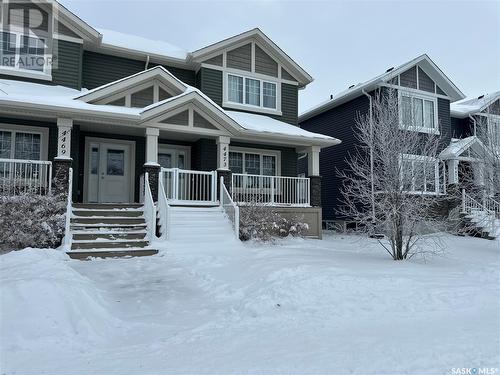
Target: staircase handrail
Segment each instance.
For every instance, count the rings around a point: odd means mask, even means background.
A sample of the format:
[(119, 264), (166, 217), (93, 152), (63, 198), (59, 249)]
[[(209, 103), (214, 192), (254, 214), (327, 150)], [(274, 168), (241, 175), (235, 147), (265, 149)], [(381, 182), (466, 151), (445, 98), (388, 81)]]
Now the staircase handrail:
[(72, 195), (73, 173), (73, 169), (70, 167), (68, 171), (68, 191), (66, 203), (65, 226), (65, 232), (63, 240), (63, 246), (67, 251), (71, 249), (72, 241), (71, 226), (72, 204)]
[(156, 209), (152, 195), (151, 188), (149, 182), (149, 173), (147, 172), (145, 173), (144, 184), (145, 185), (144, 192), (144, 211), (145, 219), (147, 226), (147, 236), (149, 241), (153, 241), (155, 239), (156, 231)]
[(164, 181), (164, 175), (162, 170), (159, 177), (158, 202), (159, 221), (160, 227), (160, 239), (164, 240), (168, 239), (169, 235), (169, 228), (171, 220), (170, 219), (170, 206), (167, 199), (163, 179)]
[(496, 217), (500, 218), (500, 202), (499, 202), (492, 197), (486, 197), (485, 200), (485, 205), (489, 210), (494, 212), (496, 216)]
[(233, 200), (226, 187), (225, 188), (224, 179), (221, 175), (220, 180), (220, 190), (219, 203), (221, 207), (224, 211), (226, 215), (232, 223), (233, 225), (235, 237), (239, 240), (239, 207)]

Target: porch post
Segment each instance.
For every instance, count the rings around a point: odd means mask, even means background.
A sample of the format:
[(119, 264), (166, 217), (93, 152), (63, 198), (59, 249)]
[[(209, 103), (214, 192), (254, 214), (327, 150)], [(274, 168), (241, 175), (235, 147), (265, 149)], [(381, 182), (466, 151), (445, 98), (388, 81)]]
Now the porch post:
[(69, 184), (69, 172), (72, 164), (71, 151), (71, 132), (73, 125), (73, 120), (68, 118), (58, 118), (57, 121), (58, 132), (57, 155), (54, 159), (53, 164), (53, 174), (52, 181), (53, 191), (55, 195), (63, 194), (67, 195)]
[(456, 159), (449, 159), (451, 160), (447, 160), (448, 176), (448, 185), (455, 184), (459, 183), (458, 182), (458, 167), (459, 161)]
[(319, 171), (319, 158), (320, 146), (312, 146), (307, 149), (308, 159), (308, 176), (310, 180), (310, 202), (311, 206), (321, 206), (321, 177)]
[(158, 128), (148, 127), (146, 130), (146, 162), (143, 168), (144, 173), (148, 172), (149, 178), (149, 182), (152, 195), (154, 202), (158, 201), (159, 175), (161, 167), (158, 163), (158, 144), (159, 130)]
[(479, 162), (473, 164), (473, 169), (474, 181), (475, 185), (483, 187), (485, 183), (484, 174), (485, 167), (483, 163)]
[(232, 173), (229, 169), (229, 150), (230, 138), (226, 136), (219, 136), (216, 141), (217, 145), (217, 191), (218, 199), (220, 199), (220, 191), (221, 185), (220, 177), (223, 177), (224, 184), (226, 187), (230, 195), (232, 194), (231, 189)]

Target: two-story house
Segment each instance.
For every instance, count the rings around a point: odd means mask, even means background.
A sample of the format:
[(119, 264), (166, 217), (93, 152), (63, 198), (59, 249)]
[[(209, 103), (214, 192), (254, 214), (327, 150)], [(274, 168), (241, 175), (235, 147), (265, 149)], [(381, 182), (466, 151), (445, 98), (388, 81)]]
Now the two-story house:
[[(323, 150), (320, 159), (320, 173), (322, 177), (323, 219), (328, 223), (340, 222), (344, 225), (350, 218), (340, 217), (339, 210), (342, 201), (341, 190), (343, 181), (335, 171), (348, 169), (346, 161), (350, 152), (359, 144), (356, 134), (356, 122), (358, 116), (368, 114), (375, 90), (383, 88), (392, 88), (396, 90), (399, 98), (399, 110), (416, 114), (414, 121), (419, 122), (415, 126), (415, 132), (438, 134), (440, 138), (440, 158), (434, 163), (435, 173), (413, 173), (415, 177), (412, 184), (411, 192), (429, 195), (439, 195), (446, 194), (447, 188), (458, 183), (458, 158), (456, 154), (456, 143), (454, 137), (462, 137), (464, 134), (457, 132), (459, 127), (450, 115), (450, 104), (464, 99), (464, 95), (456, 86), (430, 58), (424, 54), (402, 65), (388, 69), (382, 74), (367, 81), (350, 87), (344, 91), (332, 96), (329, 100), (307, 111), (299, 116), (299, 123), (302, 129), (327, 135), (341, 139), (343, 144)], [(412, 169), (424, 170), (416, 163), (426, 163), (420, 158), (415, 158), (408, 164)], [(426, 178), (435, 179), (427, 183)]]
[[(317, 223), (321, 218), (320, 202), (319, 153), (322, 148), (340, 143), (336, 138), (298, 128), (298, 92), (312, 82), (312, 77), (260, 30), (256, 28), (191, 52), (161, 41), (155, 41), (111, 31), (95, 29), (57, 2), (21, 1), (0, 2), (1, 43), (0, 86), (0, 181), (4, 193), (22, 191), (67, 191), (68, 173), (72, 170), (72, 202), (89, 204), (142, 202), (144, 191), (142, 183), (147, 172), (152, 199), (158, 201), (159, 178), (163, 182), (165, 195), (170, 203), (192, 205), (218, 202), (220, 176), (224, 178), (225, 186), (237, 204), (258, 202), (305, 214), (311, 221), (312, 235), (320, 236)], [(297, 177), (297, 155), (304, 152), (311, 156), (307, 179)]]

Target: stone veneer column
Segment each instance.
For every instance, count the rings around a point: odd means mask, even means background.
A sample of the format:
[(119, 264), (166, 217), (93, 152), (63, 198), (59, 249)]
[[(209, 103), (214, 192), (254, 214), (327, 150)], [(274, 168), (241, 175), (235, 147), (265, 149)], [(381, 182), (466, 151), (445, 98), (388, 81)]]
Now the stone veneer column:
[(311, 206), (316, 207), (320, 207), (321, 205), (321, 176), (309, 176), (310, 182), (310, 202)]
[(72, 159), (62, 158), (55, 158), (52, 165), (52, 193), (55, 195), (67, 195), (69, 188), (69, 170), (72, 164)]
[(144, 177), (146, 172), (148, 173), (149, 184), (151, 191), (152, 197), (154, 202), (158, 201), (159, 176), (161, 167), (157, 164), (150, 164), (146, 163), (143, 167)]

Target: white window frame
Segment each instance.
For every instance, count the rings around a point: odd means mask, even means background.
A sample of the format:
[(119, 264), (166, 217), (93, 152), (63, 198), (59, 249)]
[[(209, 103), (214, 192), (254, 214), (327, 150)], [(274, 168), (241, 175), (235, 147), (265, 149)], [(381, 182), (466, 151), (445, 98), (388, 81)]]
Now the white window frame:
[[(256, 111), (264, 113), (282, 115), (281, 108), (281, 86), (278, 80), (263, 78), (253, 74), (244, 75), (239, 72), (235, 72), (231, 70), (227, 70), (223, 76), (223, 107), (246, 110)], [(234, 102), (229, 100), (229, 74), (243, 79), (243, 103)], [(252, 79), (260, 82), (260, 106), (255, 105), (246, 104), (246, 79)], [(263, 89), (264, 83), (267, 83), (275, 85), (276, 91), (276, 104), (275, 108), (264, 107), (264, 100)]]
[[(402, 164), (403, 161), (409, 161), (412, 163), (412, 167), (411, 171), (412, 175), (411, 190), (405, 190), (406, 193), (411, 194), (438, 195), (440, 191), (439, 168), (439, 159), (428, 156), (409, 154), (402, 154), (399, 159), (399, 163), (400, 169), (403, 173)], [(414, 175), (415, 165), (416, 161), (418, 163), (423, 163), (434, 162), (434, 181), (435, 191), (426, 191), (427, 187), (426, 178), (426, 173), (423, 174), (424, 178), (423, 184), (424, 190), (415, 190), (415, 179)], [(401, 182), (403, 185), (403, 176), (401, 176)]]
[[(275, 157), (276, 163), (276, 172), (275, 176), (281, 176), (281, 153), (280, 151), (260, 149), (247, 148), (239, 147), (229, 147), (229, 152), (241, 153), (243, 156), (242, 174), (247, 174), (245, 170), (245, 159), (244, 154), (256, 154), (260, 155), (260, 168), (259, 175), (263, 175), (263, 156), (271, 156)], [(265, 175), (268, 176), (270, 175)]]
[[(18, 29), (18, 28), (10, 25), (8, 29), (0, 28), (0, 32), (14, 34), (16, 41), (16, 50), (14, 58), (16, 63), (16, 66), (7, 66), (0, 64), (0, 73), (10, 75), (20, 76), (28, 78), (33, 78), (45, 80), (52, 80), (52, 68), (51, 64), (47, 64), (46, 62), (52, 59), (52, 54), (47, 52), (52, 42), (49, 35), (45, 37), (41, 38), (37, 35), (33, 33), (27, 33)], [(25, 36), (38, 39), (42, 39), (46, 47), (44, 50), (45, 52), (43, 57), (45, 62), (43, 71), (32, 70), (20, 68), (18, 64), (20, 55), (19, 52), (21, 44), (21, 39)]]
[(9, 159), (14, 159), (15, 153), (15, 133), (21, 133), (40, 134), (40, 161), (48, 161), (48, 149), (49, 129), (45, 127), (34, 127), (19, 125), (10, 124), (6, 124), (0, 123), (0, 131), (4, 131), (11, 132), (11, 151)]
[(158, 143), (158, 158), (160, 153), (168, 153), (173, 151), (173, 158), (177, 158), (182, 153), (185, 157), (185, 162), (184, 160), (185, 165), (184, 170), (191, 170), (191, 147), (182, 145), (176, 145), (164, 143)]
[[(415, 131), (419, 132), (439, 135), (440, 133), (439, 129), (438, 114), (438, 101), (436, 96), (428, 95), (417, 93), (412, 92), (404, 90), (399, 90), (398, 95), (399, 122), (401, 129)], [(403, 110), (402, 97), (404, 96), (411, 98), (412, 111), (413, 113), (413, 99), (421, 99), (423, 108), (423, 121), (425, 121), (425, 101), (429, 101), (433, 102), (434, 110), (434, 128), (430, 128), (423, 126), (408, 126), (403, 123)]]

